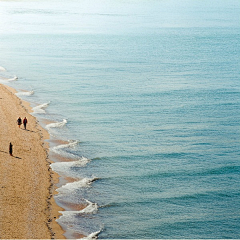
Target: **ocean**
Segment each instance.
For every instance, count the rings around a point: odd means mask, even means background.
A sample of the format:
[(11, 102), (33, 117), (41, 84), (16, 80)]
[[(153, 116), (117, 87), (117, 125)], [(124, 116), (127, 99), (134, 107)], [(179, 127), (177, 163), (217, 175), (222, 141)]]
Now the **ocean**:
[(66, 238), (78, 238), (79, 234), (85, 234), (89, 240), (97, 237), (101, 239), (240, 239), (240, 127), (240, 58), (240, 2), (236, 0), (225, 1), (189, 0), (111, 0), (64, 0), (58, 1), (20, 0), (16, 1), (0, 1), (0, 82), (15, 88), (19, 97), (29, 102), (39, 122), (51, 134), (49, 158), (53, 161), (51, 168), (61, 176), (55, 200), (64, 210), (58, 222), (66, 231)]

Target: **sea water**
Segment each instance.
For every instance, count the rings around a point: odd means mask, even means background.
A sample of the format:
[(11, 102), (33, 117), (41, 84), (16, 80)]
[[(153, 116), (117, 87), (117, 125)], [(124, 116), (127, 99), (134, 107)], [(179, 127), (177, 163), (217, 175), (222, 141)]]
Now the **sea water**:
[(73, 239), (79, 232), (92, 238), (98, 235), (99, 239), (113, 239), (230, 238), (240, 238), (240, 176), (240, 143), (239, 138), (240, 110), (240, 60), (240, 4), (238, 0), (223, 1), (153, 0), (147, 1), (141, 0), (53, 1), (0, 1), (0, 81), (17, 89), (19, 97), (30, 102), (33, 109), (33, 114), (51, 135), (50, 146), (50, 157), (54, 161), (51, 167), (65, 179), (58, 184), (56, 202), (65, 208), (58, 222), (67, 231), (66, 236)]

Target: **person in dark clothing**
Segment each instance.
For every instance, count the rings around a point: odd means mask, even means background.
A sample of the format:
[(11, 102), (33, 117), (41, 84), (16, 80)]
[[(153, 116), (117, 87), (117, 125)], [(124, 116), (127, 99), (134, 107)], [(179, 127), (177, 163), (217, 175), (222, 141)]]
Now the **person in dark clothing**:
[(17, 122), (19, 127), (19, 129), (22, 123), (22, 119), (19, 117), (17, 120)]
[(23, 122), (25, 130), (26, 130), (27, 120), (26, 116), (23, 120)]
[(13, 146), (10, 141), (9, 148), (9, 152), (10, 156), (14, 156), (12, 155), (13, 153)]

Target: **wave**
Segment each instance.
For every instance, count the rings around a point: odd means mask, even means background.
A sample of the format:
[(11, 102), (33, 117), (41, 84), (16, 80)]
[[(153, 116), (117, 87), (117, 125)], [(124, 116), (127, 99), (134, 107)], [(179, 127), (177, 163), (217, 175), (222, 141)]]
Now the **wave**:
[(4, 67), (0, 66), (0, 72), (2, 72), (2, 75), (0, 76), (0, 80), (5, 82), (8, 81), (8, 82), (13, 81), (15, 81), (19, 78), (15, 75), (12, 75), (8, 73)]
[(69, 158), (74, 160), (76, 161), (68, 162), (64, 162), (62, 163), (69, 167), (74, 166), (83, 166), (87, 164), (90, 160), (82, 156), (80, 157), (77, 155), (66, 151), (65, 149), (68, 149), (76, 147), (79, 142), (80, 141), (74, 140), (69, 140), (69, 143), (60, 145), (50, 148), (51, 151), (66, 158)]
[(50, 128), (60, 128), (64, 126), (65, 124), (66, 126), (67, 120), (65, 119), (64, 118), (62, 122), (57, 122), (48, 124), (46, 127), (49, 131)]
[(30, 96), (34, 94), (34, 91), (21, 91), (23, 92), (19, 92), (14, 95), (21, 96)]
[(50, 149), (52, 150), (56, 153), (59, 153), (59, 150), (66, 148), (72, 148), (76, 146), (78, 146), (76, 145), (80, 142), (76, 140), (68, 140), (69, 143), (65, 144), (63, 144), (56, 146)]
[(98, 235), (100, 234), (101, 230), (100, 230), (98, 231), (97, 231), (93, 233), (92, 233), (86, 237), (80, 239), (83, 240), (90, 240), (97, 239)]
[(64, 151), (64, 149), (72, 148), (76, 147), (79, 142), (80, 141), (74, 140), (69, 140), (69, 143), (65, 144), (63, 144), (50, 148), (50, 150), (57, 154), (62, 155), (62, 156), (71, 158), (76, 159), (77, 157), (77, 156), (71, 153)]
[(88, 206), (81, 210), (80, 209), (80, 213), (89, 214), (93, 214), (97, 212), (98, 208), (98, 207), (97, 203), (93, 203), (86, 199), (85, 200), (88, 204)]
[(10, 78), (5, 76), (0, 76), (0, 80), (6, 82), (16, 81), (18, 78), (17, 76), (11, 77)]
[(51, 164), (51, 169), (52, 167), (53, 171), (58, 172), (63, 172), (65, 173), (72, 168), (80, 168), (86, 166), (91, 160), (87, 158), (83, 157), (82, 157), (76, 161), (64, 162), (56, 162)]
[(32, 108), (32, 109), (34, 113), (38, 113), (43, 114), (41, 113), (46, 113), (44, 109), (44, 108), (49, 107), (47, 106), (51, 103), (49, 102), (50, 103), (45, 103)]
[(6, 71), (6, 69), (4, 67), (0, 66), (0, 71)]
[(85, 208), (79, 211), (60, 211), (60, 212), (64, 218), (64, 216), (66, 217), (79, 214), (95, 214), (97, 212), (98, 208), (98, 207), (97, 203), (93, 203), (85, 199), (84, 199), (88, 204)]
[(75, 191), (81, 188), (83, 188), (90, 187), (91, 183), (97, 180), (99, 178), (93, 177), (91, 178), (84, 178), (78, 181), (72, 182), (73, 183), (68, 183), (57, 189), (56, 191), (60, 193), (67, 193)]
[(8, 81), (15, 81), (19, 79), (17, 78), (19, 77), (15, 76), (14, 77), (6, 79)]
[(51, 164), (51, 169), (52, 167), (53, 171), (65, 173), (72, 169), (73, 168), (80, 168), (85, 166), (92, 160), (82, 156), (81, 157), (77, 155), (66, 151), (65, 149), (72, 148), (73, 148), (77, 145), (79, 141), (75, 140), (73, 141), (69, 141), (69, 143), (60, 145), (50, 148), (50, 152), (51, 151), (63, 157), (70, 159), (72, 159), (72, 161), (60, 162), (55, 162)]

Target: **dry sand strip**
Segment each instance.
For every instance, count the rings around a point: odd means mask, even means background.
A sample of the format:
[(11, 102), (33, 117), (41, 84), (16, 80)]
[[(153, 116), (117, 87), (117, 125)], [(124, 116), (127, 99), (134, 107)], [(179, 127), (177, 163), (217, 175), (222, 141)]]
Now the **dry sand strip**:
[[(64, 232), (55, 220), (59, 217), (58, 211), (62, 210), (55, 202), (53, 198), (54, 187), (57, 182), (58, 176), (52, 172), (49, 166), (50, 162), (48, 158), (48, 145), (43, 141), (49, 137), (47, 131), (37, 124), (36, 118), (29, 114), (30, 110), (30, 105), (16, 97), (14, 89), (0, 84), (0, 239), (62, 239), (66, 237), (62, 236)], [(27, 130), (24, 130), (23, 124), (19, 129), (17, 123), (18, 116), (22, 118), (27, 117), (28, 121)], [(13, 157), (9, 153), (9, 145), (10, 141), (13, 145)]]

